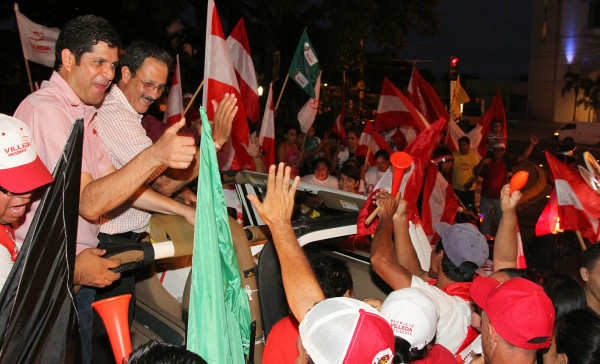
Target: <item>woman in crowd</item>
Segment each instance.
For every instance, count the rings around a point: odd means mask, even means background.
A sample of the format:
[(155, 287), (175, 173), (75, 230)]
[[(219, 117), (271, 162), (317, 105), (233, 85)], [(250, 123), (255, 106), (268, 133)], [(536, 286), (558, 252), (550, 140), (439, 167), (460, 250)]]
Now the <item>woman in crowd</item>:
[(332, 165), (341, 168), (345, 161), (351, 158), (354, 158), (357, 150), (360, 136), (361, 132), (357, 129), (350, 129), (347, 133), (346, 145), (342, 144), (339, 144), (338, 151), (337, 155), (335, 155)]
[(597, 364), (600, 360), (600, 318), (589, 310), (583, 309), (578, 309), (563, 316), (558, 322), (555, 328), (552, 343), (546, 355), (544, 355), (544, 364)]
[(302, 161), (302, 155), (300, 152), (296, 143), (298, 135), (298, 129), (294, 126), (290, 126), (286, 128), (284, 135), (285, 140), (280, 145), (278, 149), (277, 157), (278, 163), (282, 162), (291, 167), (292, 176), (299, 176), (299, 166)]
[(339, 172), (338, 177), (338, 185), (340, 190), (357, 194), (360, 194), (359, 190), (361, 179), (360, 172), (358, 168), (350, 164), (345, 164)]

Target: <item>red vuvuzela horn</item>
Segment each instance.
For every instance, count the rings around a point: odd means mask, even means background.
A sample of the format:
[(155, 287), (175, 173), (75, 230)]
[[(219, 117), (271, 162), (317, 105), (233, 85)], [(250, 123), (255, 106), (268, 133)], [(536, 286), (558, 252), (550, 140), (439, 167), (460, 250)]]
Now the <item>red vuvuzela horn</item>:
[[(398, 193), (405, 171), (411, 166), (412, 162), (412, 158), (408, 153), (402, 152), (396, 152), (391, 155), (390, 160), (393, 167), (393, 177), (391, 193), (394, 197), (397, 197)], [(364, 224), (368, 225), (374, 220), (378, 213), (380, 209), (378, 206), (367, 218)]]
[(127, 294), (101, 300), (92, 303), (92, 307), (96, 310), (104, 322), (114, 354), (116, 362), (120, 364), (129, 357), (132, 351), (128, 320), (128, 307), (132, 294)]

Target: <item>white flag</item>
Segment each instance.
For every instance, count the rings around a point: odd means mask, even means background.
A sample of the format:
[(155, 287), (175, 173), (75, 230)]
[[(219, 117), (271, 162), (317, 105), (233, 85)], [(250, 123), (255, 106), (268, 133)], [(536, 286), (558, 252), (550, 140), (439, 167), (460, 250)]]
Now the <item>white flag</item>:
[(314, 90), (315, 94), (315, 98), (310, 98), (304, 106), (300, 110), (298, 113), (298, 119), (302, 132), (305, 133), (308, 131), (314, 122), (318, 111), (320, 91), (320, 87), (321, 73), (320, 73), (315, 83)]
[(14, 6), (23, 52), (25, 59), (50, 67), (54, 67), (55, 57), (55, 44), (60, 31), (58, 28), (48, 28), (33, 22), (24, 15), (19, 12), (16, 2)]

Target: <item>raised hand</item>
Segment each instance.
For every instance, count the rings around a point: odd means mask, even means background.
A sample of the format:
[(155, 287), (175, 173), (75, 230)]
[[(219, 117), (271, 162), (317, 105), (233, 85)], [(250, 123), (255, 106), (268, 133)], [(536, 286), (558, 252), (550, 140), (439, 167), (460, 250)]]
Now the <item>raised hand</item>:
[(220, 103), (215, 100), (211, 100), (214, 111), (215, 109), (212, 125), (212, 133), (213, 141), (221, 145), (225, 144), (231, 135), (231, 131), (234, 118), (238, 110), (236, 95), (226, 93)]
[(277, 166), (271, 165), (269, 169), (269, 173), (267, 185), (267, 192), (263, 203), (254, 195), (247, 196), (263, 221), (271, 227), (280, 224), (290, 224), (290, 220), (293, 212), (295, 194), (300, 178), (296, 176), (290, 187), (290, 167), (286, 167), (282, 162)]

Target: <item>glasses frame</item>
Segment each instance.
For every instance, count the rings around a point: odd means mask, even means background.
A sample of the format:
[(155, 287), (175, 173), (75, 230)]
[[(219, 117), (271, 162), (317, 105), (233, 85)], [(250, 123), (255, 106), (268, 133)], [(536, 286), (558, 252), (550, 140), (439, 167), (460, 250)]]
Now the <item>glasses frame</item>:
[(142, 83), (143, 87), (146, 91), (151, 91), (158, 90), (161, 94), (169, 90), (167, 85), (157, 85), (153, 82), (144, 81), (144, 80), (140, 78), (137, 74), (134, 74), (137, 79)]

